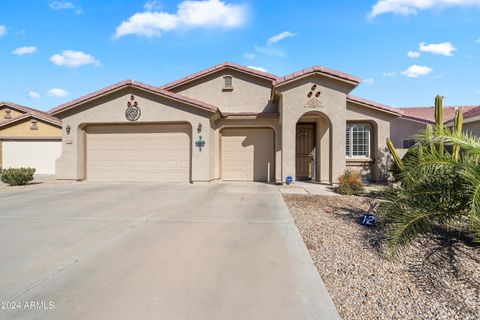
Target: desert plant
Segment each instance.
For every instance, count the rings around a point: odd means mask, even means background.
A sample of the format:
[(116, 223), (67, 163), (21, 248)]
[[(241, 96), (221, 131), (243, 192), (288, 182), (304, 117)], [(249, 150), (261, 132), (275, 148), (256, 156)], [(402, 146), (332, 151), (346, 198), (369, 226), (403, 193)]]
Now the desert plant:
[[(453, 130), (443, 128), (443, 98), (437, 95), (435, 103), (435, 116), (436, 122), (434, 126), (429, 126), (416, 137), (418, 141), (415, 147), (410, 149), (408, 158), (402, 160), (402, 166), (397, 178), (400, 183), (400, 187), (396, 189), (386, 197), (386, 202), (382, 203), (378, 211), (381, 221), (386, 227), (388, 243), (392, 253), (397, 254), (410, 245), (419, 235), (447, 229), (455, 229), (479, 234), (478, 225), (480, 206), (480, 139), (462, 133), (462, 115), (461, 111), (456, 112)], [(450, 150), (444, 146), (451, 146)], [(395, 159), (395, 152), (391, 154)]]
[(360, 171), (351, 170), (347, 168), (342, 175), (338, 178), (339, 184), (336, 189), (337, 193), (349, 195), (358, 195), (363, 191), (362, 174)]
[(26, 185), (34, 179), (35, 168), (9, 168), (1, 171), (1, 181), (9, 185)]

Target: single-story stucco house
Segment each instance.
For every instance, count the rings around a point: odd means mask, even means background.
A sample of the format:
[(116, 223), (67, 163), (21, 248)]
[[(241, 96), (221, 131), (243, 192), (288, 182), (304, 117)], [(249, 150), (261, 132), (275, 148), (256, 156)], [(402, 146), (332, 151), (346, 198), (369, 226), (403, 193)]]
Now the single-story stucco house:
[(226, 62), (160, 87), (156, 87), (129, 80), (118, 83), (52, 109), (49, 113), (63, 122), (62, 154), (56, 163), (56, 175), (58, 179), (117, 181), (144, 181), (205, 182), (216, 180), (283, 182), (290, 176), (294, 179), (308, 179), (334, 184), (347, 167), (362, 169), (369, 180), (386, 179), (388, 154), (385, 142), (399, 121), (412, 121), (403, 109), (395, 108), (349, 95), (361, 82), (359, 78), (323, 67), (315, 66), (282, 77), (235, 64)]
[(60, 156), (62, 148), (61, 137), (62, 139), (62, 132), (61, 121), (47, 113), (17, 104), (8, 102), (0, 102), (0, 168), (6, 168), (31, 167), (36, 169), (36, 174), (55, 174), (55, 161)]

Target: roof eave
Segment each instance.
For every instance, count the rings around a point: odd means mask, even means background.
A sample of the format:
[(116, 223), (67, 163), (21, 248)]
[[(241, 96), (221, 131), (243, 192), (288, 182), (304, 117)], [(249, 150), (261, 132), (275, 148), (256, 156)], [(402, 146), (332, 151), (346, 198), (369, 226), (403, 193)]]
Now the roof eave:
[(185, 104), (190, 105), (203, 110), (213, 113), (217, 112), (218, 108), (208, 108), (199, 104), (192, 103), (192, 102), (179, 99), (171, 95), (162, 93), (159, 89), (150, 88), (146, 86), (139, 85), (132, 81), (126, 81), (122, 82), (117, 86), (99, 93), (99, 94), (88, 97), (84, 99), (80, 98), (76, 102), (72, 103), (70, 102), (52, 109), (48, 112), (52, 115), (57, 115), (82, 105), (123, 89), (129, 87), (135, 88), (176, 101)]
[(185, 78), (168, 83), (158, 88), (168, 91), (180, 86), (185, 85), (192, 82), (197, 80), (208, 76), (222, 70), (228, 69), (232, 69), (239, 72), (257, 77), (269, 81), (273, 83), (277, 77), (273, 74), (271, 75), (263, 74), (253, 69), (250, 71), (247, 67), (241, 68), (233, 64), (224, 64), (220, 65), (214, 66), (210, 69), (205, 69), (209, 71), (201, 71), (189, 76), (185, 77)]

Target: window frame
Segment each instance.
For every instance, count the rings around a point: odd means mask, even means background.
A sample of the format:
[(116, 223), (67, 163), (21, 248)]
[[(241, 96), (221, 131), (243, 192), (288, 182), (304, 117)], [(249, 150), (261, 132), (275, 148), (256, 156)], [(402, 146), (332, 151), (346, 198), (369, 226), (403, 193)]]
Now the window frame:
[[(372, 150), (372, 129), (373, 127), (371, 123), (365, 122), (360, 122), (356, 123), (347, 123), (345, 133), (345, 154), (347, 159), (352, 160), (363, 159), (367, 160), (371, 160)], [(353, 128), (356, 126), (364, 127), (368, 128), (367, 134), (366, 155), (354, 155), (353, 132)]]

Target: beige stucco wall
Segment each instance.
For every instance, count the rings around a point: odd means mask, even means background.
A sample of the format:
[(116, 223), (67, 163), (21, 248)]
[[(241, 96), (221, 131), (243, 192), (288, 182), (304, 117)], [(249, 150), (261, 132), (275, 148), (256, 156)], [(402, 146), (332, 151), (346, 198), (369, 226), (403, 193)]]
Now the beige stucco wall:
[[(85, 179), (85, 144), (86, 140), (85, 127), (89, 124), (100, 124), (131, 123), (125, 117), (125, 111), (131, 94), (133, 94), (141, 111), (141, 117), (134, 124), (149, 123), (188, 123), (192, 126), (191, 173), (192, 181), (210, 181), (214, 175), (210, 170), (212, 138), (210, 119), (214, 115), (210, 112), (190, 106), (135, 88), (128, 87), (94, 100), (76, 108), (59, 114), (58, 117), (62, 120), (64, 129), (68, 124), (72, 129), (69, 135), (63, 129), (62, 148), (62, 155), (56, 162), (56, 173), (57, 179)], [(194, 144), (200, 134), (206, 143), (201, 152)], [(197, 134), (198, 123), (202, 123), (202, 132)]]
[(474, 135), (478, 137), (480, 137), (480, 119), (476, 119), (475, 121), (467, 122), (463, 124), (463, 129), (465, 132), (469, 132)]
[[(377, 181), (384, 181), (388, 179), (388, 168), (390, 161), (390, 156), (386, 144), (386, 140), (390, 135), (391, 123), (396, 120), (399, 116), (381, 111), (356, 104), (352, 102), (348, 102), (346, 119), (347, 123), (367, 123), (371, 124), (372, 133), (371, 136), (371, 159), (347, 159), (347, 166), (351, 168), (361, 169), (365, 171), (365, 173), (370, 175), (370, 179)], [(345, 140), (345, 132), (343, 136)]]
[(7, 106), (3, 105), (4, 106), (0, 106), (0, 123), (1, 121), (10, 120), (5, 118), (6, 114), (6, 109), (10, 110), (10, 114), (11, 118), (10, 119), (17, 117), (25, 113), (26, 112), (21, 112)]
[[(270, 99), (272, 84), (270, 80), (260, 78), (237, 71), (229, 69), (225, 69), (175, 88), (171, 91), (218, 106), (222, 112), (278, 112), (277, 107), (269, 101)], [(224, 91), (224, 76), (232, 75), (233, 90), (229, 91)]]
[(3, 137), (60, 137), (62, 133), (61, 132), (61, 128), (48, 123), (41, 120), (37, 120), (37, 124), (38, 130), (31, 130), (31, 120), (32, 119), (29, 118), (13, 123), (10, 125), (0, 128), (0, 139)]
[[(282, 138), (283, 147), (282, 156), (282, 181), (285, 181), (287, 176), (295, 177), (296, 149), (296, 125), (299, 119), (307, 113), (315, 113), (327, 123), (330, 125), (327, 137), (330, 139), (329, 150), (328, 176), (325, 172), (320, 172), (320, 176), (324, 179), (328, 177), (328, 182), (333, 183), (337, 182), (345, 167), (345, 137), (346, 113), (346, 93), (350, 91), (352, 87), (336, 80), (315, 75), (312, 75), (284, 85), (277, 89), (280, 96), (280, 107)], [(322, 94), (317, 98), (321, 102), (321, 106), (313, 108), (307, 107), (307, 103), (310, 99), (307, 95), (313, 84), (317, 84), (317, 90)], [(321, 161), (325, 165), (326, 161), (325, 157), (320, 156)]]
[(418, 133), (426, 128), (426, 124), (421, 122), (416, 121), (403, 118), (397, 118), (392, 121), (390, 129), (390, 137), (393, 143), (396, 148), (403, 148), (403, 140), (411, 139)]

